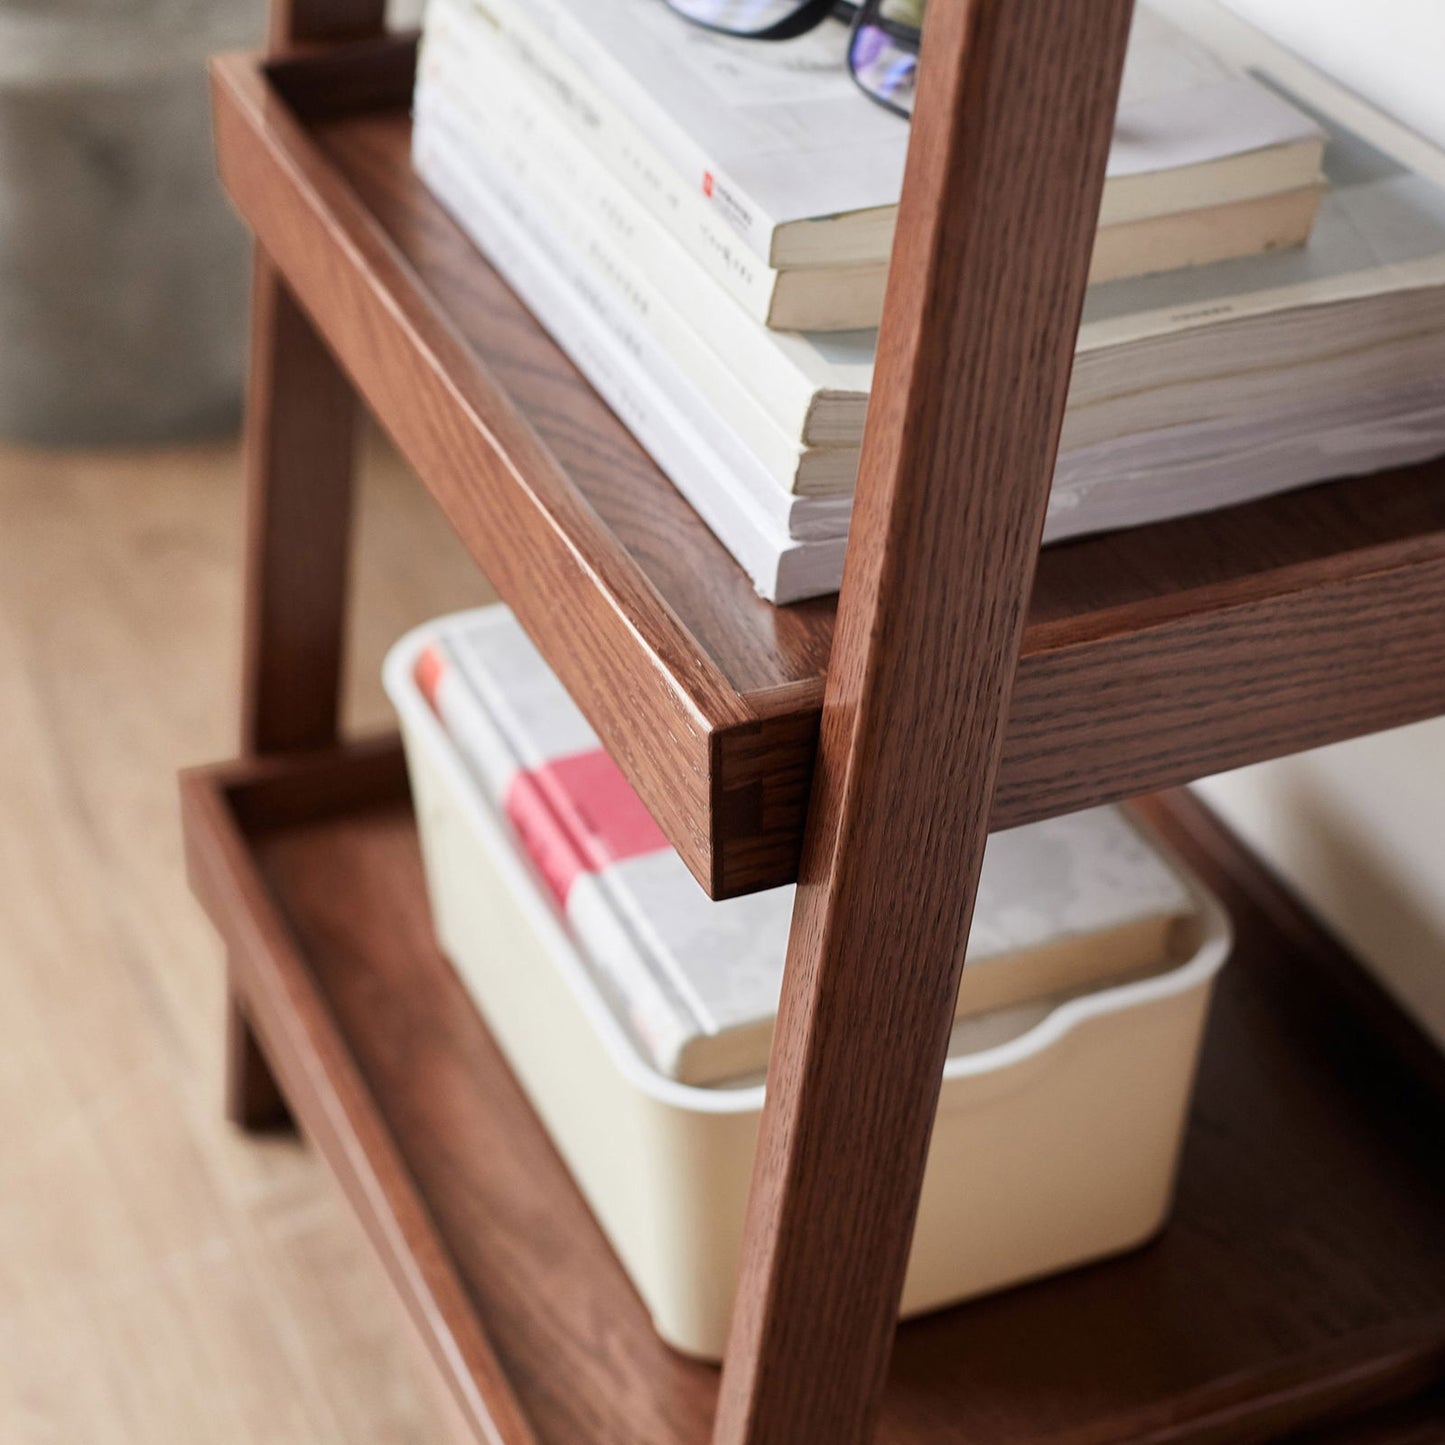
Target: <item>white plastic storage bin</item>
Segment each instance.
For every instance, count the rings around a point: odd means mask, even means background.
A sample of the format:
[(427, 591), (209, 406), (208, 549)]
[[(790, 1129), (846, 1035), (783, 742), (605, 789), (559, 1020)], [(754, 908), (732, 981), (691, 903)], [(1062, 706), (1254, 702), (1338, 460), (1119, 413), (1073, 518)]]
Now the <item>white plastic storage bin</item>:
[[(386, 662), (386, 686), (401, 718), (438, 938), (478, 1005), (652, 1314), (661, 1337), (686, 1354), (716, 1360), (724, 1350), (739, 1259), (742, 1224), (764, 1094), (763, 1087), (697, 1088), (668, 1079), (646, 1064), (599, 994), (540, 881), (473, 780), (414, 681), (414, 667), (426, 639), (422, 631), (401, 640)], [(987, 1047), (956, 1047), (947, 1063), (901, 1308), (916, 1314), (1138, 1246), (1156, 1233), (1166, 1219), (1212, 981), (1229, 952), (1229, 931), (1222, 908), (1195, 882), (1198, 907), (1192, 955), (1158, 974), (1023, 1013), (1022, 1031)]]

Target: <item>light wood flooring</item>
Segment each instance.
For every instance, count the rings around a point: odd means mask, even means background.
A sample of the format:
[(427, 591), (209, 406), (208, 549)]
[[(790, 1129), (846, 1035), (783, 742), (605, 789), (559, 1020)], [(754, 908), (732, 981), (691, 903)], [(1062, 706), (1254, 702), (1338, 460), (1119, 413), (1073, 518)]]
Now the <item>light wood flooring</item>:
[[(445, 1423), (385, 1282), (318, 1162), (296, 1139), (245, 1140), (220, 1118), (221, 951), (184, 885), (174, 771), (232, 753), (239, 622), (240, 490), (236, 449), (221, 445), (156, 454), (56, 455), (0, 450), (0, 1440), (6, 1445), (231, 1445), (383, 1445), (445, 1440)], [(371, 446), (363, 492), (348, 716), (361, 728), (390, 721), (376, 675), (384, 647), (406, 627), (434, 613), (487, 599), (486, 587), (405, 470), (379, 446)]]

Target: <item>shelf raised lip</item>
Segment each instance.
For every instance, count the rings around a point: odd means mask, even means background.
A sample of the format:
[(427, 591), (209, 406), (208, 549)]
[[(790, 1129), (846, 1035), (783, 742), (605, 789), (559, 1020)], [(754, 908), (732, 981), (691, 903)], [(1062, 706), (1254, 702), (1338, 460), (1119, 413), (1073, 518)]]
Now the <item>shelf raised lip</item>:
[(247, 814), (270, 814), (277, 822), (336, 806), (342, 793), (383, 798), (405, 785), (399, 744), (395, 738), (379, 738), (317, 754), (191, 768), (180, 775), (188, 877), (229, 951), (228, 982), (262, 1044), (293, 1117), (336, 1177), (383, 1265), (439, 1379), (474, 1439), (487, 1445), (537, 1445), (498, 1359), (448, 1260), (444, 1244), (353, 1060), (348, 1045), (309, 972), (297, 940), (251, 854), (243, 821)]
[[(760, 687), (739, 684), (589, 502), (442, 302), (420, 256), (389, 231), (320, 141), (318, 129), (385, 113), (403, 125), (415, 42), (407, 38), (314, 48), (275, 60), (248, 53), (220, 58), (213, 69), (220, 171), (245, 219), (384, 427), (390, 431), (501, 595), (512, 607), (705, 890), (720, 898), (795, 879), (824, 688), (822, 667)], [(1445, 605), (1445, 508), (1419, 502), (1410, 514), (1422, 529), (1229, 574), (1225, 580), (1148, 589), (1121, 603), (1043, 609), (1026, 630), (991, 826), (998, 829), (1180, 783), (1195, 777), (1445, 712), (1445, 640), (1432, 620)], [(1178, 524), (1161, 524), (1134, 537), (1040, 560), (1041, 585), (1070, 602), (1067, 556), (1100, 558), (1100, 569), (1180, 533)], [(1445, 490), (1445, 464), (1431, 464), (1416, 490)], [(482, 257), (459, 246), (459, 263), (488, 273)], [(1369, 481), (1337, 484), (1362, 498)]]
[[(337, 1176), (472, 1438), (490, 1445), (534, 1445), (557, 1437), (532, 1418), (490, 1321), (512, 1307), (539, 1319), (547, 1309), (531, 1284), (503, 1286), (488, 1269), (477, 1298), (391, 1124), (311, 957), (306, 926), (289, 913), (269, 839), (339, 822), (370, 840), (378, 819), (405, 807), (405, 774), (398, 740), (385, 737), (308, 755), (250, 760), (192, 770), (181, 781), (187, 855), (193, 886), (228, 947), (231, 980), (298, 1122)], [(1272, 1365), (1246, 1384), (1233, 1375), (1199, 1385), (1169, 1406), (1179, 1441), (1220, 1439), (1227, 1424), (1297, 1428), (1333, 1412), (1360, 1410), (1425, 1391), (1445, 1374), (1445, 1314), (1405, 1317)], [(634, 1370), (663, 1369), (646, 1436), (651, 1445), (704, 1445), (715, 1372), (682, 1360), (649, 1335), (641, 1348), (642, 1308), (599, 1235), (579, 1253), (601, 1271), (577, 1301), (588, 1318), (603, 1296), (614, 1301), (608, 1317), (626, 1317), (620, 1348)], [(1367, 1035), (1398, 1045), (1399, 1012), (1359, 975), (1358, 1018)], [(549, 1176), (561, 1169), (531, 1111), (507, 1103), (497, 1116), (528, 1136), (517, 1148), (518, 1160), (546, 1155)], [(346, 898), (345, 857), (333, 865), (326, 838), (302, 837), (310, 867)], [(903, 1326), (905, 1336), (924, 1341), (922, 1355), (903, 1349), (911, 1371), (931, 1357), (949, 1314)], [(559, 1223), (572, 1235), (585, 1208), (564, 1175), (538, 1187), (550, 1201), (561, 1186), (571, 1190)], [(419, 898), (382, 948), (435, 947), (415, 931)], [(1130, 1406), (1128, 1438), (1154, 1439), (1160, 1404)], [(957, 1445), (957, 1433), (914, 1425), (884, 1439)], [(548, 1327), (534, 1322), (523, 1372), (533, 1371)], [(438, 1078), (456, 1088), (459, 1056), (441, 1058)], [(491, 1100), (502, 1076), (490, 1074), (474, 1083), (478, 1099)], [(437, 989), (439, 958), (418, 976)], [(342, 948), (346, 970), (373, 966)], [(430, 1042), (423, 1036), (415, 1068), (426, 1067)], [(609, 1408), (610, 1441), (617, 1440), (617, 1409)], [(487, 1069), (506, 1069), (490, 1046)], [(1289, 932), (1289, 918), (1271, 921), (1281, 937)], [(1424, 1084), (1438, 1088), (1439, 1060)], [(406, 850), (415, 855), (415, 838), (408, 822)], [(596, 1377), (609, 1377), (604, 1349)], [(361, 997), (371, 1009), (378, 996), (365, 989)], [(1401, 1068), (1411, 1070), (1408, 1050), (1400, 1049)], [(414, 855), (406, 866), (421, 886)], [(652, 1388), (634, 1377), (631, 1390)]]

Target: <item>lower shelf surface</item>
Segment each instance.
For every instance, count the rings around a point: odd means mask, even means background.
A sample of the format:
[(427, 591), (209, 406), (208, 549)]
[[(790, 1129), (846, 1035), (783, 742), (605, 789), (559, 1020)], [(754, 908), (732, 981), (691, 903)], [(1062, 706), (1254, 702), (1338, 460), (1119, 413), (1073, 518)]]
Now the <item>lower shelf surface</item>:
[[(1133, 1255), (914, 1322), (901, 1328), (879, 1438), (891, 1445), (1104, 1445), (1305, 1440), (1305, 1428), (1338, 1420), (1321, 1445), (1414, 1445), (1444, 1437), (1445, 1314), (1445, 1107), (1384, 1036), (1403, 1025), (1330, 941), (1273, 906), (1207, 825), (1187, 833), (1158, 808), (1155, 814), (1234, 913), (1240, 944), (1217, 989), (1172, 1222), (1158, 1241)], [(230, 946), (234, 980), (281, 1075), (325, 1067), (326, 1047), (307, 1059), (307, 1030), (265, 1024), (305, 1001), (360, 1074), (363, 1118), (312, 1117), (293, 1088), (292, 1108), (345, 1180), (346, 1160), (373, 1135), (397, 1152), (461, 1288), (537, 1441), (571, 1445), (704, 1445), (709, 1432), (718, 1374), (665, 1348), (458, 981), (433, 944), (414, 825), (398, 765), (384, 754), (379, 787), (376, 753), (358, 763), (360, 804), (347, 804), (347, 766), (328, 761), (323, 784), (285, 788), (238, 765), (188, 779), (188, 842), (198, 887)], [(277, 909), (294, 946), (255, 964), (261, 934), (235, 912), (243, 896)], [(387, 1260), (404, 1293), (427, 1288), (405, 1257)], [(372, 1228), (384, 1251), (406, 1253), (407, 1241)], [(245, 847), (220, 847), (216, 836), (230, 827)], [(428, 1301), (409, 1300), (425, 1334)], [(254, 873), (216, 886), (223, 868)], [(367, 1191), (347, 1188), (365, 1216)], [(431, 1340), (446, 1370), (445, 1341)]]

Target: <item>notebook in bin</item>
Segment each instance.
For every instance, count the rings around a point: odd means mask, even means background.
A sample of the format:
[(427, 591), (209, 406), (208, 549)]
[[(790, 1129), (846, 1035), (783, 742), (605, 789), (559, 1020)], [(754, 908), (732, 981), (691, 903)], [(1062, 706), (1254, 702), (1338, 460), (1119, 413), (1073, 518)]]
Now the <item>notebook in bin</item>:
[[(418, 684), (486, 794), (507, 817), (520, 844), (548, 888), (605, 996), (658, 1072), (689, 1085), (719, 1084), (753, 1078), (766, 1068), (795, 891), (787, 886), (721, 902), (707, 898), (507, 608), (493, 607), (440, 620), (418, 666)], [(958, 1007), (962, 1019), (1083, 990), (1157, 968), (1172, 958), (1175, 930), (1195, 910), (1187, 887), (1161, 855), (1117, 809), (1105, 807), (993, 835), (986, 854)]]

